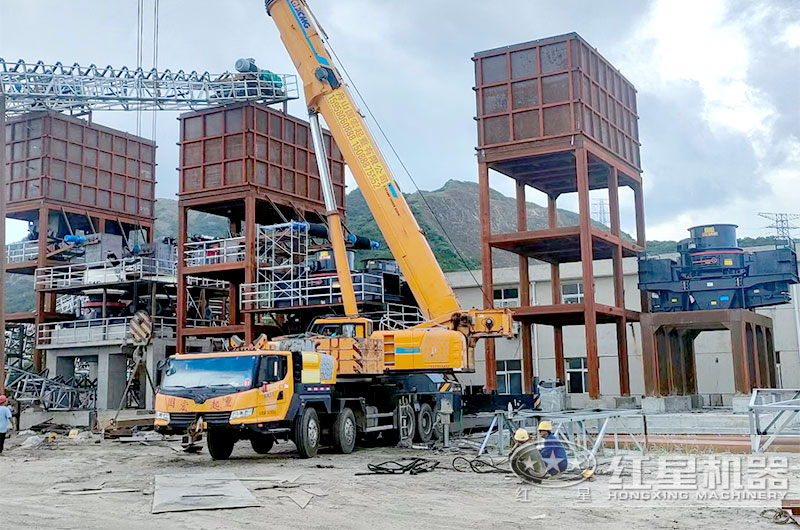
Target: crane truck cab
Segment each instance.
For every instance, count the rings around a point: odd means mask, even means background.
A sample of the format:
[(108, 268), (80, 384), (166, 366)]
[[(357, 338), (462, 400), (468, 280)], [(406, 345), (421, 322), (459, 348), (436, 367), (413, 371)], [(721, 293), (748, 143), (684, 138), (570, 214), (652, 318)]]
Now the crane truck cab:
[(315, 456), (319, 447), (323, 422), (334, 416), (331, 426), (335, 448), (342, 453), (350, 453), (355, 445), (355, 422), (352, 411), (343, 409), (333, 414), (331, 400), (336, 377), (335, 363), (330, 355), (316, 351), (243, 349), (239, 351), (175, 355), (165, 362), (155, 404), (155, 427), (158, 432), (184, 434), (184, 445), (196, 443), (205, 432), (209, 451), (213, 459), (228, 459), (237, 440), (249, 440), (255, 452), (266, 455), (277, 438), (292, 440), (303, 458)]

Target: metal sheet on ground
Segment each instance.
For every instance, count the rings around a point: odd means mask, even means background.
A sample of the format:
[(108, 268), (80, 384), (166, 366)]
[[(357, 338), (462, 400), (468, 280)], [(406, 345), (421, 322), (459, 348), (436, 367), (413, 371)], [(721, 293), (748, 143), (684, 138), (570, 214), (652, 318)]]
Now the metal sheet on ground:
[(155, 487), (152, 510), (154, 514), (159, 513), (185, 511), (225, 509), (235, 508), (259, 507), (260, 503), (233, 473), (208, 473), (204, 474), (181, 474), (155, 475)]

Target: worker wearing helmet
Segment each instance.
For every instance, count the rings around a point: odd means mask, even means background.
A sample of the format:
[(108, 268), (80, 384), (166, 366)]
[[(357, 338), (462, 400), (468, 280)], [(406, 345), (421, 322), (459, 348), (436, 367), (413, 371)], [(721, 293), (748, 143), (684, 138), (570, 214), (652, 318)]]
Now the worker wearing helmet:
[(539, 435), (543, 442), (543, 447), (539, 450), (543, 460), (547, 467), (547, 473), (552, 476), (556, 475), (564, 471), (567, 467), (568, 462), (566, 450), (562, 443), (553, 432), (552, 422), (543, 419), (539, 424), (538, 429)]
[(5, 395), (0, 394), (0, 453), (2, 453), (6, 435), (11, 426), (12, 413), (10, 407), (7, 406), (8, 401)]
[(511, 450), (512, 452), (530, 441), (530, 437), (526, 429), (522, 428), (518, 428), (514, 433), (513, 438), (513, 444)]

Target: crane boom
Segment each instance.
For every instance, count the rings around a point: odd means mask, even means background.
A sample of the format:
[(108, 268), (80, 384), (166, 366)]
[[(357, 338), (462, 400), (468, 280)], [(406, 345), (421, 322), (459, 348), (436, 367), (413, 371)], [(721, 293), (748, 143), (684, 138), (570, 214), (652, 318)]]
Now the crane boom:
[(322, 114), (346, 161), (384, 237), (423, 313), (428, 319), (441, 322), (447, 321), (461, 309), (455, 295), (436, 259), (426, 238), (416, 221), (391, 172), (352, 97), (334, 67), (321, 35), (304, 0), (267, 0), (267, 10), (278, 27), (282, 40), (302, 79), (308, 108)]

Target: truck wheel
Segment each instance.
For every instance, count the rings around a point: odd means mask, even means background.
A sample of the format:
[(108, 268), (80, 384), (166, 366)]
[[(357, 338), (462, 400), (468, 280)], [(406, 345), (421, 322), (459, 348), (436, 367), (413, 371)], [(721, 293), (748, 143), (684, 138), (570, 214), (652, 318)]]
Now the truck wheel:
[(416, 440), (422, 443), (428, 443), (432, 438), (434, 422), (433, 413), (429, 404), (423, 403), (420, 407), (417, 417), (415, 437)]
[(294, 437), (294, 441), (298, 449), (301, 458), (310, 458), (316, 456), (319, 446), (321, 429), (317, 413), (312, 407), (306, 407), (303, 411), (299, 418), (295, 419)]
[(207, 436), (207, 448), (213, 460), (225, 460), (229, 458), (232, 453), (236, 439), (234, 435), (225, 429), (209, 429)]
[(250, 439), (251, 445), (253, 450), (258, 454), (264, 455), (269, 453), (272, 448), (274, 444), (274, 437), (271, 435), (258, 435)]
[(354, 413), (350, 408), (344, 407), (337, 416), (333, 428), (333, 435), (334, 447), (337, 452), (344, 454), (348, 454), (352, 452), (355, 446), (357, 430)]

